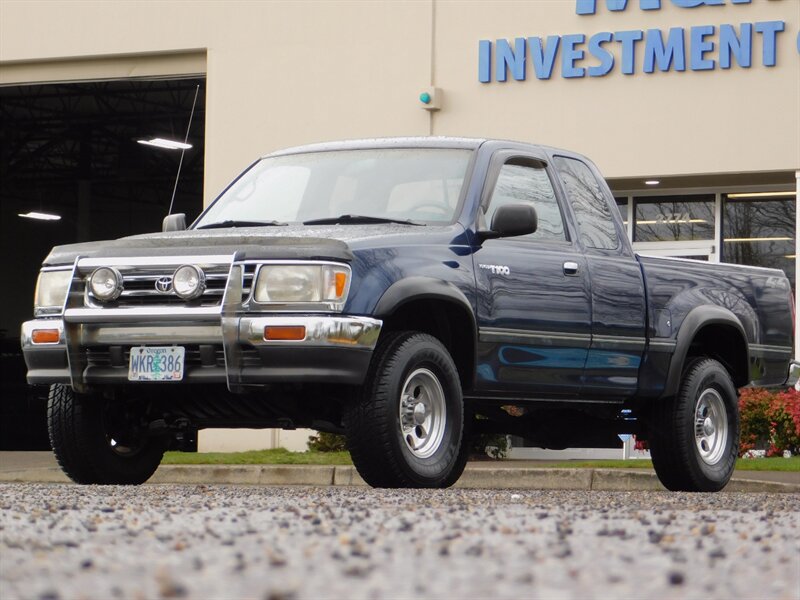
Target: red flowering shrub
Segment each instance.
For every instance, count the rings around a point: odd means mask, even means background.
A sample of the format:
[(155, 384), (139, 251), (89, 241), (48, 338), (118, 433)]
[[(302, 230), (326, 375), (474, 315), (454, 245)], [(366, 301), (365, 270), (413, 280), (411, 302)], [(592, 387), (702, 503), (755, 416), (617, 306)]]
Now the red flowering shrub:
[(800, 393), (793, 388), (785, 392), (775, 395), (771, 404), (772, 426), (771, 430), (773, 434), (770, 447), (767, 452), (768, 456), (782, 454), (784, 450), (789, 450), (796, 455), (800, 449)]
[(739, 456), (758, 447), (762, 449), (766, 448), (770, 437), (770, 426), (769, 407), (773, 394), (764, 389), (756, 388), (745, 388), (740, 391), (739, 406), (741, 430)]
[(740, 391), (739, 407), (741, 423), (740, 456), (750, 450), (758, 448), (766, 450), (766, 456), (780, 455), (787, 449), (797, 455), (800, 451), (800, 393), (793, 389), (780, 393), (773, 392), (757, 388), (747, 388)]

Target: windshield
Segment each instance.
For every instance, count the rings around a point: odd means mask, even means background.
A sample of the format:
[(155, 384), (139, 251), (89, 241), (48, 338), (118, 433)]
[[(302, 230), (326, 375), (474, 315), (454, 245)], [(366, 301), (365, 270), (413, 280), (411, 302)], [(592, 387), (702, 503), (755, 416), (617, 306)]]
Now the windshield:
[(418, 148), (414, 149), (377, 149), (319, 152), (265, 158), (255, 164), (234, 183), (196, 222), (195, 228), (228, 222), (234, 225), (299, 223), (320, 220), (330, 220), (341, 223), (368, 222), (354, 217), (370, 217), (379, 223), (381, 219), (422, 223), (448, 223), (453, 221), (471, 154), (471, 150)]

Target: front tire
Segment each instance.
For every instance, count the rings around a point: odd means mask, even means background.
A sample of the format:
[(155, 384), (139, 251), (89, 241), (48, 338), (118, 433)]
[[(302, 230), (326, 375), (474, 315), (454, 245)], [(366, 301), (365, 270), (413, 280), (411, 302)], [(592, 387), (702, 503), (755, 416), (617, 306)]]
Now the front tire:
[(725, 487), (733, 473), (739, 445), (739, 428), (738, 395), (729, 373), (718, 361), (708, 358), (694, 359), (685, 369), (679, 392), (674, 398), (659, 401), (653, 412), (650, 427), (650, 449), (654, 467), (661, 482), (668, 489), (674, 491), (715, 492)]
[(75, 482), (81, 484), (110, 484), (137, 485), (145, 482), (151, 477), (159, 465), (166, 447), (166, 439), (162, 437), (151, 437), (144, 431), (136, 429), (123, 403), (75, 393), (69, 386), (57, 384), (51, 386), (48, 399), (48, 429), (51, 445), (62, 470)]
[(459, 377), (451, 356), (439, 340), (427, 334), (415, 332), (397, 332), (386, 335), (376, 347), (366, 381), (359, 395), (346, 407), (345, 420), (348, 448), (357, 470), (364, 480), (373, 487), (401, 488), (446, 487), (453, 484), (463, 470), (462, 439), (464, 428), (464, 408)]

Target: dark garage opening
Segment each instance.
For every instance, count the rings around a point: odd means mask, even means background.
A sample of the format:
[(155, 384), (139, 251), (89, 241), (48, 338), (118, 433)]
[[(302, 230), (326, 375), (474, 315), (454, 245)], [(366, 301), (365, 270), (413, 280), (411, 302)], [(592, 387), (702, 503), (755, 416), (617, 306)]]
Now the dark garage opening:
[[(0, 87), (0, 245), (4, 276), (0, 304), (0, 450), (48, 449), (45, 418), (46, 389), (27, 387), (24, 363), (19, 346), (20, 322), (32, 318), (34, 288), (41, 263), (53, 245), (114, 238), (159, 230), (172, 198), (181, 152), (142, 144), (137, 141), (159, 138), (184, 142), (197, 87), (200, 86), (188, 141), (193, 146), (185, 152), (173, 212), (185, 212), (190, 223), (202, 209), (204, 162), (205, 78), (189, 77), (9, 86)], [(18, 216), (32, 212), (59, 216), (60, 220), (40, 220)]]

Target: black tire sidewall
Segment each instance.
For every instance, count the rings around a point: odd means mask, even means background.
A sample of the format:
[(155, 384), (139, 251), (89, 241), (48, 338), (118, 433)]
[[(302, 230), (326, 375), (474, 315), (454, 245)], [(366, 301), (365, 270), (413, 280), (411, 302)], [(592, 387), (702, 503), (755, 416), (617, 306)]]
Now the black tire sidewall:
[[(691, 444), (689, 467), (692, 471), (693, 478), (703, 491), (717, 491), (726, 485), (734, 469), (738, 451), (739, 429), (738, 406), (738, 395), (728, 373), (721, 364), (713, 360), (697, 361), (687, 369), (687, 376), (681, 396), (682, 405), (682, 426), (686, 428)], [(696, 406), (701, 394), (706, 390), (714, 388), (722, 397), (725, 408), (728, 432), (725, 449), (721, 458), (715, 465), (709, 465), (703, 460), (697, 447), (694, 434)]]
[(109, 438), (106, 432), (106, 427), (103, 412), (106, 407), (101, 403), (97, 408), (98, 412), (99, 434), (94, 437), (92, 441), (97, 453), (97, 462), (99, 469), (107, 483), (120, 484), (138, 484), (143, 483), (149, 479), (157, 468), (161, 461), (166, 447), (166, 439), (161, 437), (151, 437), (141, 440), (135, 452), (127, 456), (117, 452), (111, 447)]
[(51, 435), (51, 444), (58, 460), (67, 475), (79, 484), (111, 484), (134, 485), (143, 483), (152, 476), (160, 463), (166, 448), (166, 439), (159, 437), (146, 438), (136, 453), (125, 456), (114, 451), (109, 442), (104, 419), (104, 411), (109, 400), (92, 396), (77, 394), (67, 386), (59, 385), (60, 389), (52, 390), (50, 395), (58, 394), (63, 401), (48, 403), (48, 417), (50, 430), (59, 429), (65, 434), (58, 436)]
[[(456, 369), (446, 349), (434, 338), (425, 334), (415, 334), (401, 342), (391, 357), (391, 363), (397, 367), (384, 374), (387, 378), (387, 391), (389, 395), (387, 406), (389, 419), (394, 432), (390, 439), (393, 454), (403, 458), (399, 462), (405, 476), (418, 485), (429, 486), (439, 486), (447, 479), (458, 458), (463, 430), (464, 412), (460, 383)], [(442, 387), (445, 399), (446, 415), (445, 431), (439, 448), (429, 457), (421, 458), (413, 454), (403, 439), (399, 413), (401, 394), (408, 375), (420, 368), (426, 368), (435, 375)]]

